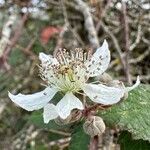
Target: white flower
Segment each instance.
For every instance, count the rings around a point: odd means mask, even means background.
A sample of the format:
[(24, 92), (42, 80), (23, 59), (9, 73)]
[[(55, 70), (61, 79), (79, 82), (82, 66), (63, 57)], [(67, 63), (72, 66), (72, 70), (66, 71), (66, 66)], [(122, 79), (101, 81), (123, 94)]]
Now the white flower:
[[(79, 49), (70, 52), (70, 54), (64, 50), (58, 52), (55, 59), (53, 56), (42, 53), (39, 54), (39, 58), (41, 61), (41, 65), (40, 70), (42, 79), (48, 83), (47, 88), (40, 92), (34, 94), (28, 95), (24, 95), (20, 94), (16, 95), (9, 93), (9, 96), (12, 101), (21, 107), (28, 111), (31, 111), (39, 109), (44, 108), (43, 116), (44, 118), (44, 122), (47, 123), (51, 120), (57, 118), (59, 115), (62, 119), (66, 119), (70, 114), (73, 109), (77, 109), (81, 110), (85, 108), (82, 103), (74, 94), (77, 93), (81, 93), (78, 91), (82, 91), (94, 102), (106, 105), (111, 105), (116, 103), (120, 101), (120, 100), (124, 95), (127, 92), (138, 86), (140, 82), (138, 76), (136, 83), (131, 87), (126, 88), (123, 86), (113, 87), (100, 84), (87, 83), (88, 77), (94, 77), (101, 74), (106, 71), (110, 62), (110, 53), (106, 39), (102, 46), (96, 50), (96, 52), (90, 57), (87, 53), (83, 53), (83, 50)], [(62, 91), (65, 95), (56, 105), (49, 103), (54, 96), (58, 91)]]

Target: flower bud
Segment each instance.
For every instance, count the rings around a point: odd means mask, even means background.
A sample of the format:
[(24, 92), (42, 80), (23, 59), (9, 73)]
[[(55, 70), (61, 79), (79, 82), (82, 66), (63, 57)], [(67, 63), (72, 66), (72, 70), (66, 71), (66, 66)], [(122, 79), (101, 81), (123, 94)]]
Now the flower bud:
[(104, 133), (105, 129), (105, 123), (104, 123), (102, 118), (97, 116), (92, 116), (88, 118), (83, 125), (83, 128), (85, 132), (86, 133), (92, 137), (96, 136), (97, 135), (102, 135), (100, 134)]
[(61, 117), (58, 117), (54, 120), (56, 124), (61, 125), (65, 125), (71, 123), (72, 123), (79, 120), (80, 119), (82, 115), (81, 111), (77, 110), (73, 110), (69, 116), (65, 119), (59, 118)]
[(69, 124), (71, 119), (71, 115), (70, 115), (65, 119), (61, 119), (63, 118), (58, 117), (54, 120), (56, 124), (60, 125), (64, 125)]
[[(110, 84), (107, 85), (114, 87), (120, 88), (124, 88), (125, 90), (125, 86), (123, 82), (118, 80), (114, 80), (108, 83)], [(125, 92), (125, 93), (122, 99), (123, 100), (128, 98), (128, 92)]]
[(103, 73), (103, 74), (98, 76), (97, 78), (100, 82), (107, 83), (111, 82), (112, 81), (112, 77), (108, 74), (107, 73)]
[(110, 86), (120, 88), (125, 88), (124, 83), (121, 81), (117, 80), (113, 80), (107, 84)]

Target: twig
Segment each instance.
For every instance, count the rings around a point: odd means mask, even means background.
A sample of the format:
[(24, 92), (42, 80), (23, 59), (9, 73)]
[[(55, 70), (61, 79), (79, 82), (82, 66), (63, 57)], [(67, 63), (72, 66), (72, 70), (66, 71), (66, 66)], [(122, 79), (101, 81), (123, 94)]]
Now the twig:
[(109, 29), (102, 21), (101, 24), (101, 25), (103, 29), (111, 38), (117, 51), (118, 52), (120, 61), (123, 67), (124, 73), (126, 72), (124, 58), (123, 59), (123, 54), (120, 47), (117, 39), (114, 35)]
[(150, 46), (150, 44), (149, 40), (144, 37), (142, 37), (142, 41), (149, 46)]
[(104, 110), (110, 107), (112, 105), (106, 105), (96, 104), (89, 107), (86, 107), (82, 112), (83, 116), (86, 117), (92, 114), (94, 112), (95, 114), (98, 109)]
[(34, 60), (38, 57), (31, 51), (30, 51), (32, 47), (35, 42), (36, 39), (34, 38), (35, 39), (31, 40), (26, 48), (21, 47), (21, 46), (16, 44), (16, 48), (17, 47), (22, 51), (24, 52), (22, 53), (26, 53), (25, 54), (30, 56), (32, 60)]
[[(144, 75), (141, 74), (140, 77), (141, 82), (142, 81), (146, 80), (150, 80), (150, 74)], [(135, 81), (136, 81), (137, 77), (138, 76), (132, 76), (132, 80)], [(119, 77), (118, 80), (124, 81), (124, 77)]]
[(7, 62), (6, 59), (5, 54), (4, 54), (7, 47), (10, 42), (10, 38), (13, 30), (12, 29), (12, 28), (16, 21), (18, 17), (18, 16), (17, 12), (13, 11), (15, 12), (11, 13), (8, 19), (8, 20), (4, 25), (2, 31), (2, 36), (0, 40), (0, 67), (4, 67), (7, 71), (8, 69), (9, 71), (10, 67)]
[(112, 0), (107, 0), (106, 3), (105, 7), (104, 8), (101, 12), (101, 18), (105, 16), (106, 13), (110, 6), (110, 4)]
[(95, 137), (91, 138), (90, 147), (89, 145), (89, 150), (98, 150), (98, 136), (93, 136)]
[(141, 25), (139, 25), (138, 28), (136, 39), (134, 43), (130, 46), (129, 50), (132, 51), (134, 48), (135, 50), (135, 48), (139, 43), (141, 39), (142, 32), (141, 31)]
[(66, 9), (64, 5), (64, 1), (62, 0), (61, 0), (61, 4), (63, 11), (64, 19), (65, 23), (62, 30), (59, 35), (56, 46), (53, 52), (53, 56), (55, 57), (56, 56), (59, 49), (60, 48), (62, 47), (63, 37), (65, 33), (68, 29), (69, 23), (67, 14)]
[(63, 27), (63, 30), (60, 32), (59, 37), (57, 41), (57, 43), (55, 49), (53, 53), (54, 56), (56, 56), (56, 54), (60, 47), (61, 48), (62, 47), (63, 37), (66, 31), (70, 30), (79, 43), (83, 46), (84, 46), (84, 43), (80, 37), (76, 32), (71, 26), (69, 22), (68, 17), (67, 11), (65, 5), (65, 1), (63, 0), (61, 0), (62, 9), (63, 11), (64, 19), (65, 23)]
[(53, 133), (54, 133), (65, 136), (70, 136), (71, 134), (63, 131), (51, 129), (49, 131)]
[(126, 54), (124, 58), (125, 62), (126, 75), (126, 79), (129, 84), (132, 84), (132, 81), (130, 75), (129, 61), (128, 63), (129, 59), (129, 28), (127, 15), (126, 8), (126, 3), (124, 2), (122, 2), (122, 6), (123, 20), (124, 29), (125, 39), (124, 38), (125, 44), (125, 48)]
[(24, 128), (14, 136), (12, 145), (11, 146), (12, 149), (17, 149), (26, 150), (27, 146), (27, 144), (30, 140), (31, 141), (36, 138), (39, 133), (39, 130), (36, 130), (34, 126), (32, 125), (28, 126), (26, 123), (25, 127), (26, 128)]
[(77, 31), (76, 33), (75, 29), (72, 28), (69, 22), (69, 21), (66, 8), (64, 3), (66, 2), (63, 0), (61, 0), (62, 4), (63, 12), (65, 20), (65, 23), (68, 29), (72, 32), (74, 36), (81, 45), (84, 46), (85, 45), (83, 41), (79, 35), (78, 33), (77, 35)]
[(99, 41), (97, 36), (96, 29), (95, 29), (91, 13), (90, 14), (90, 10), (87, 4), (81, 0), (75, 0), (76, 4), (77, 3), (79, 11), (83, 14), (85, 23), (85, 27), (88, 32), (88, 38), (90, 42), (92, 48), (95, 49), (99, 47)]
[(5, 51), (5, 55), (8, 56), (8, 54), (9, 54), (11, 50), (15, 45), (19, 39), (21, 35), (23, 27), (28, 17), (28, 13), (24, 14), (21, 20), (20, 25), (18, 25), (18, 26), (15, 33), (13, 37), (10, 41), (11, 41), (9, 45), (7, 47)]
[(23, 16), (21, 21), (16, 30), (14, 35), (10, 40), (9, 45), (8, 43), (3, 53), (2, 57), (1, 57), (5, 65), (5, 67), (7, 70), (10, 69), (10, 68), (7, 62), (7, 58), (10, 52), (15, 45), (19, 39), (21, 35), (24, 24), (27, 19), (28, 14), (27, 13), (23, 15), (25, 16)]
[(53, 56), (55, 57), (56, 56), (59, 49), (60, 48), (62, 47), (63, 38), (64, 34), (67, 30), (67, 26), (69, 25), (65, 24), (63, 27), (63, 28), (60, 33), (58, 38), (56, 46), (53, 52)]
[(105, 9), (102, 9), (99, 20), (96, 26), (96, 31), (98, 32), (100, 29), (101, 23), (100, 23), (102, 19), (105, 15), (107, 11), (109, 8), (110, 4), (112, 0), (107, 0), (107, 2), (104, 8)]
[(50, 147), (57, 144), (60, 145), (64, 144), (65, 143), (70, 143), (68, 142), (72, 139), (69, 137), (61, 139), (54, 141), (52, 141), (47, 144), (48, 147)]
[[(146, 75), (140, 75), (140, 79), (141, 81), (144, 80), (150, 80), (150, 74)], [(132, 77), (133, 80), (136, 80), (138, 78), (136, 77)]]
[(133, 59), (130, 59), (129, 63), (136, 63), (141, 62), (144, 58), (150, 54), (150, 48), (147, 49), (149, 50), (145, 50), (145, 52), (138, 57)]
[(1, 98), (0, 105), (0, 119), (1, 119), (3, 111), (5, 110), (6, 106), (6, 102), (5, 101), (3, 102)]
[(2, 34), (2, 36), (0, 40), (0, 56), (1, 58), (7, 46), (10, 41), (10, 37), (12, 32), (12, 27), (15, 23), (17, 19), (17, 17), (18, 17), (16, 12), (15, 12), (11, 14), (10, 15), (7, 22), (3, 25)]

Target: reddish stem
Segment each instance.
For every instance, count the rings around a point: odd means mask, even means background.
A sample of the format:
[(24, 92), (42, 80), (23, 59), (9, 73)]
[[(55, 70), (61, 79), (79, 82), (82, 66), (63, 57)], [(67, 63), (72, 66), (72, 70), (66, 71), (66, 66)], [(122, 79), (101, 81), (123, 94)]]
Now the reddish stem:
[(99, 104), (95, 104), (95, 105), (89, 107), (85, 107), (85, 108), (82, 113), (83, 113), (83, 116), (86, 117), (92, 115), (90, 114), (95, 114), (96, 113), (98, 109), (104, 110), (110, 107), (111, 107), (111, 105), (107, 105), (107, 106)]
[(89, 145), (89, 150), (98, 150), (98, 136), (93, 136), (95, 137), (91, 138), (90, 147)]

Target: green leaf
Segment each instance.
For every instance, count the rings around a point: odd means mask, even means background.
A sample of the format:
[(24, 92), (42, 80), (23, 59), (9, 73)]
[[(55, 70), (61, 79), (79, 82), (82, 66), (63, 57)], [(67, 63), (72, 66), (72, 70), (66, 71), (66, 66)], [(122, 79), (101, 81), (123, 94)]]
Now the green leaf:
[(15, 66), (25, 61), (25, 57), (24, 56), (19, 49), (13, 49), (10, 54), (9, 60), (8, 60), (11, 65), (14, 66)]
[(88, 146), (90, 141), (90, 137), (83, 131), (83, 124), (81, 123), (77, 125), (74, 129), (72, 134), (70, 143), (69, 148), (69, 150), (88, 150)]
[(142, 139), (140, 140), (133, 140), (131, 135), (132, 134), (126, 131), (123, 131), (119, 137), (119, 141), (118, 141), (120, 145), (121, 150), (150, 150), (150, 143), (147, 141), (143, 141)]
[(40, 111), (36, 111), (32, 113), (28, 118), (29, 123), (32, 123), (39, 127), (49, 129), (56, 129), (54, 130), (60, 129), (64, 129), (64, 130), (70, 127), (70, 125), (59, 125), (54, 122), (54, 120), (48, 122), (50, 123), (46, 124), (45, 124), (43, 120), (43, 113)]
[(116, 125), (119, 126), (124, 129), (127, 130), (132, 133), (134, 138), (137, 139), (141, 139), (150, 141), (150, 86), (148, 85), (142, 85), (140, 86), (129, 93), (128, 99), (125, 100), (121, 103), (112, 107), (111, 108), (104, 112), (100, 113), (101, 117), (105, 120), (105, 122), (112, 126)]

